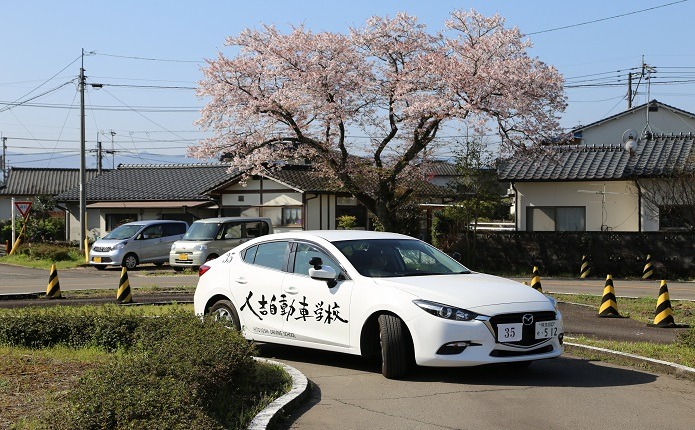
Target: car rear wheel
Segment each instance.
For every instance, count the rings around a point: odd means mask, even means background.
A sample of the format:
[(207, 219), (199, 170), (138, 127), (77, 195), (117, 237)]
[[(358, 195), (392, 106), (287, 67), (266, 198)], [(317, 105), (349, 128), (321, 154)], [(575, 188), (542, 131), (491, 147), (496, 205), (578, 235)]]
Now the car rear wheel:
[(95, 265), (94, 267), (98, 270), (102, 270), (106, 269), (106, 266), (104, 265)]
[(390, 379), (396, 379), (404, 377), (410, 369), (413, 359), (412, 344), (406, 327), (402, 320), (394, 315), (385, 314), (378, 317), (382, 362), (382, 375)]
[(131, 270), (135, 268), (138, 264), (138, 258), (136, 254), (130, 253), (124, 257), (122, 262), (122, 266), (129, 270)]
[(240, 323), (237, 312), (233, 304), (228, 300), (220, 300), (213, 304), (208, 312), (215, 320), (220, 322), (229, 328), (239, 330), (241, 329)]

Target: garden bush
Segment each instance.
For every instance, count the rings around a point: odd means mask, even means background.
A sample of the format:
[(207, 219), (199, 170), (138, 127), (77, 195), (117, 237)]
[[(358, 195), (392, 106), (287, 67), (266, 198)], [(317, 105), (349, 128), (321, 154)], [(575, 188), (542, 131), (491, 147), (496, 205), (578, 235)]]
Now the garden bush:
[(38, 428), (57, 429), (198, 429), (244, 429), (263, 404), (279, 396), (290, 384), (289, 376), (279, 368), (257, 363), (253, 358), (255, 348), (236, 331), (230, 330), (212, 319), (200, 319), (183, 310), (175, 308), (156, 317), (142, 317), (136, 309), (113, 306), (77, 308), (57, 306), (49, 308), (27, 308), (0, 313), (0, 344), (38, 348), (60, 345), (75, 347), (96, 347), (112, 352), (111, 359), (84, 373), (75, 387), (55, 400), (40, 417)]
[(63, 261), (67, 261), (84, 258), (78, 248), (61, 244), (47, 243), (25, 243), (18, 246), (16, 253), (29, 257), (36, 260)]

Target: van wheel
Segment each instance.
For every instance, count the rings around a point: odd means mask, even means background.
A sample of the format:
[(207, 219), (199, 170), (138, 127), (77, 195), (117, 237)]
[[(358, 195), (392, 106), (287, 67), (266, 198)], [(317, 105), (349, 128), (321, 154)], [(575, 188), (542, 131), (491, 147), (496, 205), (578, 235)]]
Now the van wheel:
[(98, 270), (105, 270), (106, 268), (106, 266), (104, 265), (95, 265), (94, 267)]
[(220, 300), (213, 304), (208, 312), (215, 320), (220, 322), (229, 328), (234, 329), (239, 331), (241, 328), (237, 312), (231, 301), (227, 300)]
[(174, 271), (178, 272), (182, 272), (184, 269), (183, 267), (177, 266), (172, 266), (174, 270)]
[(121, 265), (127, 269), (127, 270), (131, 270), (135, 268), (138, 264), (138, 259), (137, 255), (133, 253), (129, 253), (124, 257)]
[(209, 255), (208, 255), (205, 261), (206, 262), (212, 260), (213, 260), (219, 257), (219, 255), (215, 254), (211, 254)]
[(408, 372), (414, 359), (412, 348), (412, 343), (406, 327), (402, 320), (394, 315), (385, 314), (378, 317), (382, 362), (382, 375), (390, 379), (396, 379), (404, 377)]

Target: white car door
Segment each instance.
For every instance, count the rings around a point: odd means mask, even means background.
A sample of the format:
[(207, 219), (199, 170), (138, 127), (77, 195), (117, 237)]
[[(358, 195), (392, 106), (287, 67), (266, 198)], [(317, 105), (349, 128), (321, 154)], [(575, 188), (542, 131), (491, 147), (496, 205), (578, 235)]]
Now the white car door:
[(240, 315), (244, 324), (243, 330), (247, 333), (247, 337), (258, 338), (259, 336), (284, 337), (282, 332), (283, 318), (280, 312), (280, 299), (282, 282), (286, 274), (285, 270), (287, 257), (289, 253), (289, 241), (273, 241), (263, 243), (247, 249), (243, 257), (243, 262), (230, 266), (230, 284)]
[(334, 258), (315, 244), (299, 242), (293, 244), (288, 267), (288, 273), (284, 278), (280, 298), (281, 314), (284, 322), (283, 331), (297, 340), (314, 344), (348, 347), (350, 334), (350, 306), (353, 284), (353, 280), (339, 280), (334, 283), (330, 283), (324, 280), (314, 280), (308, 276), (309, 262), (313, 257), (321, 257), (324, 266), (330, 266), (340, 275), (341, 269)]

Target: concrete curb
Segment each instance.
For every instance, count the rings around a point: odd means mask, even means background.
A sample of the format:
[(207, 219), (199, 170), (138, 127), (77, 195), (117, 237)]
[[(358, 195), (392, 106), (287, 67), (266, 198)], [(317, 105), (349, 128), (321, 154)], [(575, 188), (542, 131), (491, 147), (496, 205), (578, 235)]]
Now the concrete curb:
[(585, 345), (569, 342), (564, 342), (564, 345), (576, 348), (589, 350), (603, 354), (617, 356), (628, 359), (630, 361), (638, 363), (647, 363), (668, 373), (674, 373), (691, 379), (695, 379), (695, 368), (684, 366), (679, 364), (651, 358), (640, 356), (633, 354), (616, 351), (603, 348)]
[(278, 398), (256, 415), (248, 427), (249, 430), (264, 430), (268, 428), (279, 415), (281, 412), (285, 412), (296, 407), (298, 403), (305, 399), (309, 393), (309, 385), (306, 376), (294, 368), (283, 363), (259, 357), (255, 357), (256, 360), (282, 367), (288, 373), (292, 379), (292, 386), (289, 392)]

